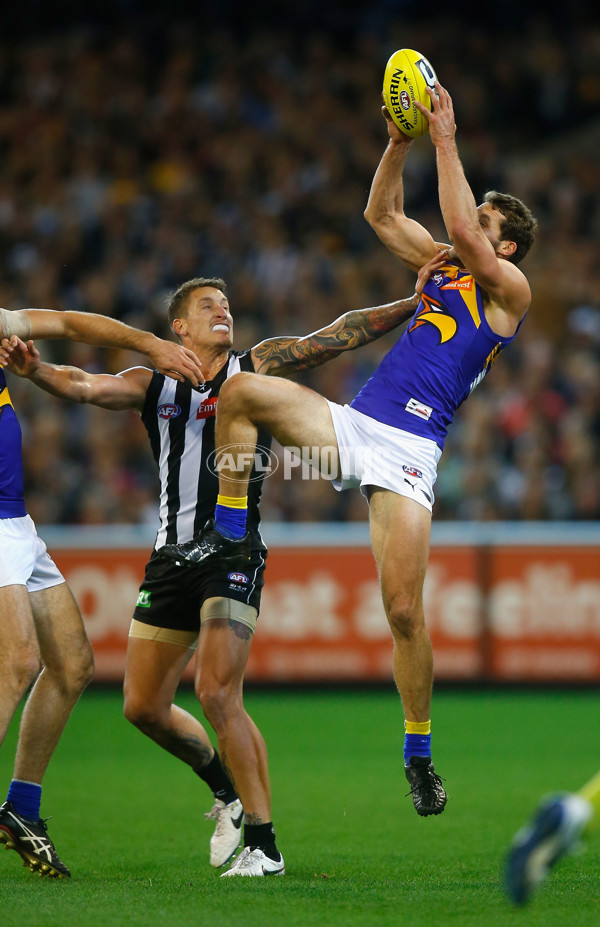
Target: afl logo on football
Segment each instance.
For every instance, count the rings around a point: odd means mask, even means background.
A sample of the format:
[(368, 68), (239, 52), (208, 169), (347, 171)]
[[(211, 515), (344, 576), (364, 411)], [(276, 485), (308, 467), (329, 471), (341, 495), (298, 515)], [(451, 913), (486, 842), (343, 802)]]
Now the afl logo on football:
[(422, 471), (415, 467), (411, 466), (403, 465), (402, 468), (405, 473), (409, 476), (419, 478), (423, 477)]
[(157, 411), (160, 418), (168, 420), (176, 417), (180, 415), (181, 411), (181, 407), (177, 404), (173, 403), (165, 403), (157, 407)]
[(411, 107), (411, 101), (408, 93), (404, 90), (402, 90), (399, 95), (399, 99), (402, 107), (405, 110), (409, 110)]
[(248, 577), (244, 574), (239, 572), (231, 572), (227, 575), (229, 580), (236, 583), (247, 584), (249, 581)]

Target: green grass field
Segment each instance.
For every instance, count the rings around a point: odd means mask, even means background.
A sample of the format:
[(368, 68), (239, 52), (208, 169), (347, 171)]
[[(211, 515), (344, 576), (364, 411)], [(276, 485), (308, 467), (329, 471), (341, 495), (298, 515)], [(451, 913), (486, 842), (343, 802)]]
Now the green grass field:
[[(307, 927), (400, 925), (408, 927), (595, 926), (600, 922), (600, 834), (583, 856), (566, 860), (529, 907), (512, 910), (502, 893), (500, 871), (505, 846), (543, 793), (559, 788), (577, 788), (600, 767), (598, 696), (590, 692), (496, 693), (437, 691), (434, 701), (434, 756), (451, 798), (440, 818), (419, 819), (413, 810), (401, 767), (401, 706), (392, 692), (250, 693), (246, 702), (269, 743), (275, 826), (288, 871), (284, 879), (221, 880), (208, 864), (208, 844), (212, 826), (202, 816), (212, 803), (206, 786), (185, 767), (144, 738), (122, 719), (120, 693), (90, 690), (78, 704), (46, 778), (42, 814), (53, 816), (49, 832), (74, 875), (71, 881), (50, 882), (27, 871), (14, 851), (0, 853), (1, 924), (34, 927), (101, 927), (105, 925), (209, 925), (213, 927)], [(0, 755), (0, 795), (4, 795), (11, 773), (16, 731), (14, 724)], [(179, 703), (195, 711), (193, 695), (185, 691)]]

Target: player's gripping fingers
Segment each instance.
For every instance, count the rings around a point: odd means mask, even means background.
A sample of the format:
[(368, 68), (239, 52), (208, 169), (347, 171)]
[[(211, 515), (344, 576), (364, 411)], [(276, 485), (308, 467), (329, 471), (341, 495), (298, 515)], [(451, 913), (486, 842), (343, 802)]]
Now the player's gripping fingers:
[(431, 138), (434, 145), (440, 139), (454, 136), (456, 127), (451, 96), (436, 80), (435, 89), (427, 87), (427, 91), (432, 101), (432, 112), (417, 101), (414, 102), (418, 109), (422, 112), (429, 123)]
[(421, 267), (419, 273), (427, 273), (429, 276), (445, 263), (449, 252), (448, 247), (437, 251), (433, 257)]
[(156, 370), (161, 374), (177, 381), (182, 382), (189, 378), (194, 386), (198, 385), (198, 383), (194, 382), (194, 378), (190, 375), (189, 377), (184, 376), (183, 374), (174, 369), (160, 366), (157, 366)]
[(428, 86), (427, 91), (431, 98), (433, 110), (438, 116), (446, 115), (450, 115), (454, 118), (452, 98), (447, 90), (436, 80), (433, 89)]
[(401, 131), (393, 120), (385, 104), (381, 109), (382, 114), (386, 120), (389, 136), (392, 141), (397, 142), (401, 142), (408, 145), (414, 140)]
[(4, 337), (0, 343), (0, 365), (5, 366), (9, 363), (11, 351), (12, 349), (9, 341)]
[(32, 339), (26, 343), (16, 336), (11, 337), (10, 351), (6, 365), (9, 370), (20, 376), (29, 376), (40, 366), (40, 355)]
[(181, 376), (174, 377), (173, 370), (168, 374), (176, 379), (182, 380), (188, 378), (195, 387), (204, 382), (204, 375), (203, 375), (200, 362), (193, 351), (182, 346), (180, 349), (181, 353), (179, 361), (176, 370)]
[(416, 294), (420, 296), (429, 278), (441, 268), (446, 262), (448, 253), (448, 249), (443, 249), (436, 252), (435, 256), (423, 265), (419, 270), (415, 290)]
[(201, 367), (201, 363), (194, 352), (190, 349), (186, 348), (182, 348), (182, 349), (188, 360), (189, 370), (199, 383), (194, 384), (203, 383), (205, 379)]
[(163, 374), (179, 381), (189, 379), (195, 387), (205, 381), (200, 362), (193, 351), (180, 345), (176, 345), (170, 342), (160, 342), (155, 352), (151, 356), (156, 369)]

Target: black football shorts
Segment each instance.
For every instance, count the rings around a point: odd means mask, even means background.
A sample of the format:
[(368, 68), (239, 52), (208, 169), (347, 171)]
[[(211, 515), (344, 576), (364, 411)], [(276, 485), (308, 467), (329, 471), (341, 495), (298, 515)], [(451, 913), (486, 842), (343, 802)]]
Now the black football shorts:
[(133, 617), (137, 621), (157, 627), (175, 630), (200, 632), (200, 611), (204, 602), (211, 597), (222, 597), (245, 603), (259, 611), (262, 591), (267, 550), (254, 549), (250, 561), (245, 561), (243, 566), (221, 566), (218, 562), (204, 567), (181, 567), (159, 557), (154, 550), (146, 568), (145, 577), (140, 589)]

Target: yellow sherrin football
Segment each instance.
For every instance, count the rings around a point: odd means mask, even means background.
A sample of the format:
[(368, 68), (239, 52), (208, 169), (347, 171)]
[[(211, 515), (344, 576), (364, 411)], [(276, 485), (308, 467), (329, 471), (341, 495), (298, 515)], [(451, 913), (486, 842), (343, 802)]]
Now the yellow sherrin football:
[(427, 92), (427, 87), (433, 88), (437, 77), (429, 61), (417, 51), (410, 49), (402, 49), (395, 52), (390, 58), (386, 67), (383, 84), (383, 96), (385, 104), (394, 122), (403, 133), (413, 138), (421, 137), (427, 133), (429, 128), (427, 120), (414, 104), (416, 100), (431, 111), (431, 100)]

